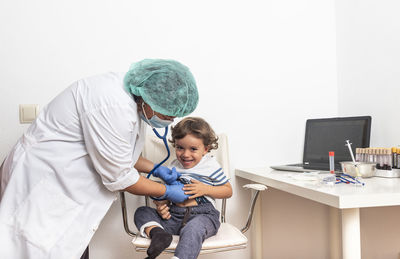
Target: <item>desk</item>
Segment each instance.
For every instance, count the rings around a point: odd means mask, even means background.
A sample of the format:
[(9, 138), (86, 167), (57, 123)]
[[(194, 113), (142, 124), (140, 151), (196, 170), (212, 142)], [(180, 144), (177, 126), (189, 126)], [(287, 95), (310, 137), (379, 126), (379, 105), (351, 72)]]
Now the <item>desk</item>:
[[(235, 175), (255, 182), (264, 184), (270, 187), (283, 191), (314, 201), (340, 209), (342, 218), (342, 249), (343, 259), (361, 259), (360, 224), (359, 209), (368, 207), (391, 206), (395, 206), (400, 205), (400, 178), (383, 178), (375, 177), (362, 179), (366, 186), (361, 187), (357, 187), (351, 184), (337, 184), (334, 186), (328, 186), (305, 180), (299, 180), (299, 173), (273, 170), (268, 167), (259, 168), (235, 169)], [(321, 178), (329, 174), (321, 175), (317, 176)]]

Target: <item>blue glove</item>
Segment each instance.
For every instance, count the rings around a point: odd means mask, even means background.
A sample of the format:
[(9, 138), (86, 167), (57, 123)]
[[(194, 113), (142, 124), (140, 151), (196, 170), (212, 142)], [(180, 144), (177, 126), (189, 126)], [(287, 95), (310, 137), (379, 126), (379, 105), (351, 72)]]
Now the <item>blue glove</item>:
[(164, 185), (166, 186), (166, 190), (164, 194), (164, 195), (161, 196), (156, 198), (158, 200), (165, 200), (163, 199), (169, 200), (174, 203), (180, 203), (188, 199), (189, 195), (186, 195), (182, 189), (185, 186), (181, 183), (173, 185)]
[(170, 184), (174, 183), (181, 175), (179, 172), (177, 172), (175, 167), (171, 168), (173, 169), (168, 169), (170, 168), (163, 166), (161, 166), (157, 168), (153, 173), (154, 176), (157, 177), (161, 178), (165, 183)]

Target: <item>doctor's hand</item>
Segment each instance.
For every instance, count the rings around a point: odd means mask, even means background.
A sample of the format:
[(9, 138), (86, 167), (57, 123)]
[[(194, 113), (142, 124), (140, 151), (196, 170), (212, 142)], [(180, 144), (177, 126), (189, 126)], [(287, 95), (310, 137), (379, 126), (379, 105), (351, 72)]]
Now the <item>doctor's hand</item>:
[(171, 168), (173, 169), (168, 169), (170, 168), (163, 166), (161, 166), (157, 168), (153, 173), (154, 176), (157, 177), (161, 178), (165, 183), (170, 184), (172, 184), (182, 175), (178, 172), (177, 172), (175, 167)]
[(169, 200), (174, 203), (180, 203), (188, 199), (189, 195), (186, 195), (183, 190), (184, 185), (183, 184), (178, 182), (178, 184), (171, 185), (165, 184), (166, 188), (165, 194), (161, 196), (156, 198), (158, 200), (162, 200), (166, 199)]
[(169, 206), (170, 202), (167, 200), (163, 200), (161, 201), (154, 201), (152, 202), (156, 205), (156, 209), (158, 213), (162, 218), (163, 219), (167, 220), (171, 218), (171, 216), (169, 210)]

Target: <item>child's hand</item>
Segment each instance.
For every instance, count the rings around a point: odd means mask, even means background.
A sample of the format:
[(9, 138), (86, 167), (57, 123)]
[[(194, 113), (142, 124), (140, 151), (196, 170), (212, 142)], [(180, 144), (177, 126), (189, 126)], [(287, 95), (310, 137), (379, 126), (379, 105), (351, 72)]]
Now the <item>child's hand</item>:
[(170, 219), (171, 217), (169, 210), (169, 202), (168, 200), (156, 201), (154, 199), (153, 203), (156, 205), (156, 209), (159, 215), (164, 219)]
[(193, 179), (192, 179), (190, 184), (185, 184), (183, 189), (185, 192), (185, 194), (190, 195), (188, 199), (194, 199), (194, 198), (203, 196), (208, 194), (210, 189), (212, 186), (204, 184), (197, 180)]

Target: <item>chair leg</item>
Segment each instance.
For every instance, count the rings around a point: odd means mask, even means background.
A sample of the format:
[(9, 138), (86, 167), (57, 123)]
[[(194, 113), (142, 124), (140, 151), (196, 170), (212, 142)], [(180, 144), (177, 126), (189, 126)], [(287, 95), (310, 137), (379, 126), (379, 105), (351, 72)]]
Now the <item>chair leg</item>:
[(261, 190), (256, 190), (252, 198), (251, 204), (250, 207), (247, 221), (245, 227), (244, 226), (241, 230), (242, 233), (245, 233), (250, 227), (252, 221), (253, 211), (254, 213), (255, 204), (259, 195), (260, 191)]

